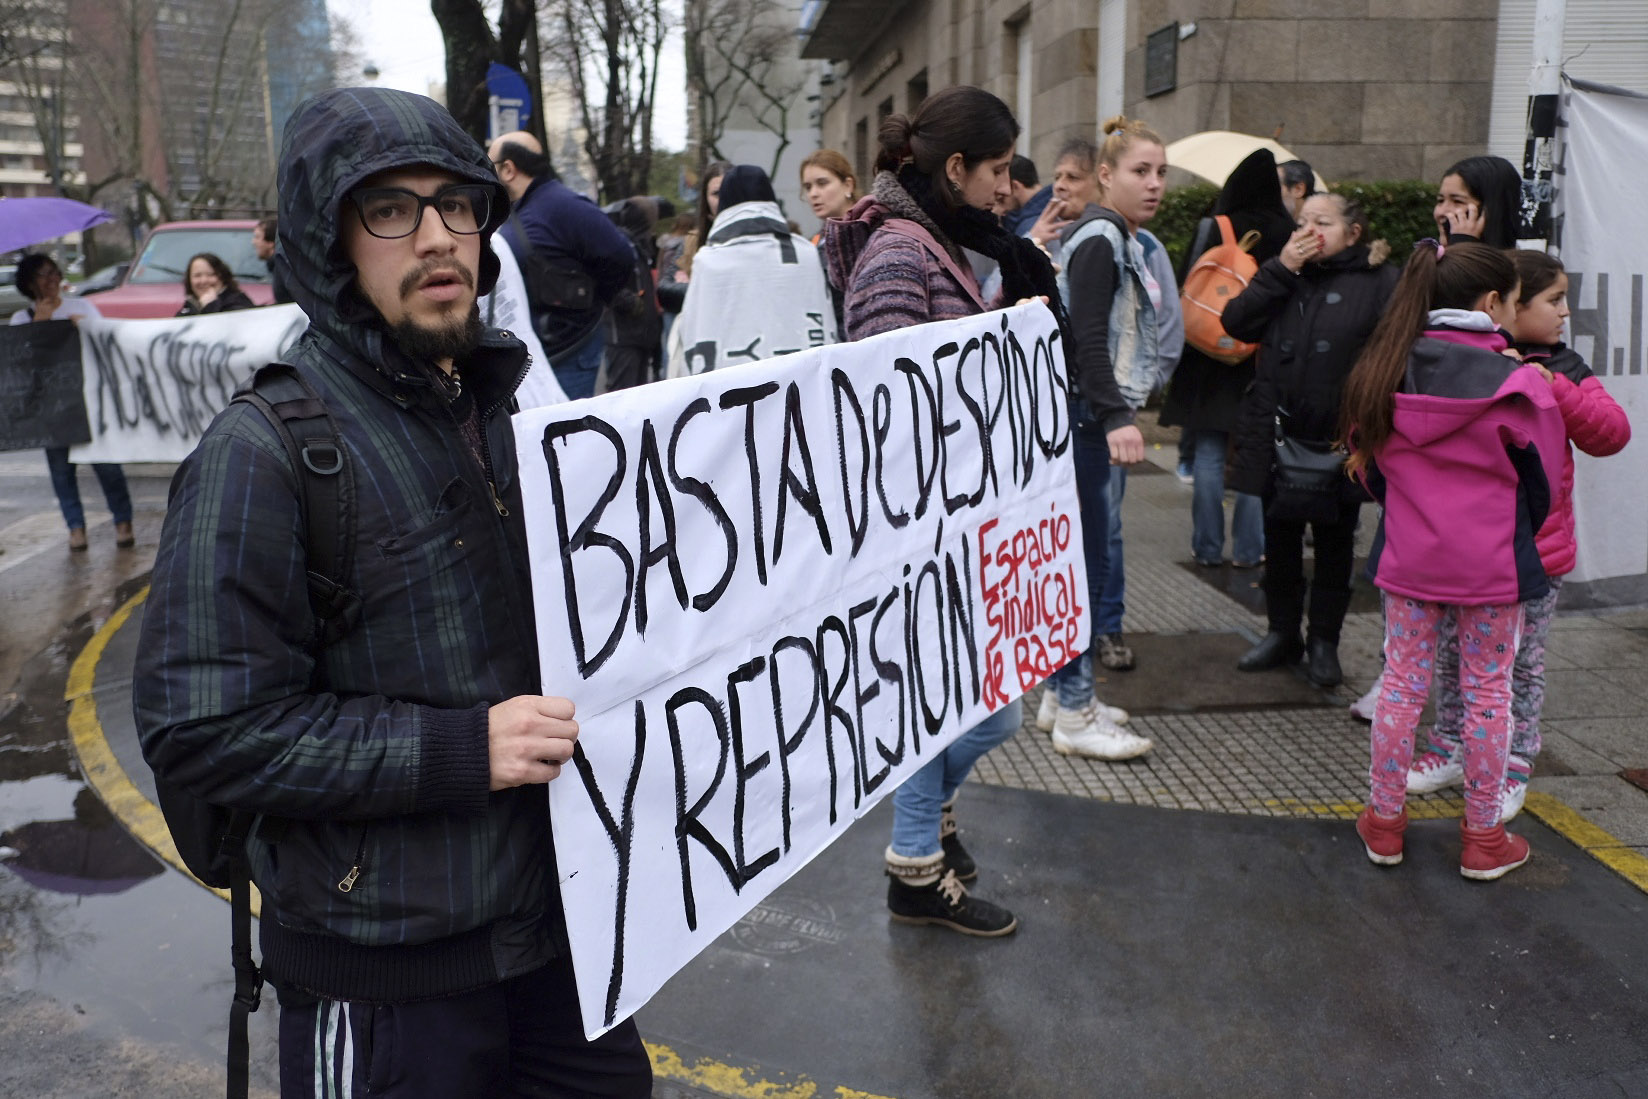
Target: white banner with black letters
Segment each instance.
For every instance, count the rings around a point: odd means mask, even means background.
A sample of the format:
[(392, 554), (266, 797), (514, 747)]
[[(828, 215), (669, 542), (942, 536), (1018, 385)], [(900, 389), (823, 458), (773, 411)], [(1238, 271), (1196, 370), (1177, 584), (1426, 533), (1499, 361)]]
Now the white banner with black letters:
[(1051, 313), (1035, 304), (677, 379), (515, 416), (545, 692), (573, 698), (581, 730), (573, 765), (549, 786), (560, 878), (586, 1030), (592, 1037), (633, 1013), (673, 974), (956, 736), (1062, 666), (1089, 633), (1089, 615), (1070, 443), (1067, 367)]
[[(178, 462), (189, 454), (216, 413), (227, 406), (236, 388), (263, 364), (282, 359), (308, 326), (308, 319), (295, 304), (189, 317), (141, 320), (84, 317), (79, 324), (84, 400), (91, 428), (91, 442), (72, 448), (71, 459), (77, 462)], [(527, 309), (524, 281), (508, 245), (496, 236), (491, 240), (502, 267), (494, 292), (478, 302), (484, 324), (513, 331), (528, 347), (532, 365), (516, 393), (522, 407), (536, 407), (566, 400), (534, 333)]]
[[(1561, 217), (1561, 257), (1569, 278), (1569, 341), (1628, 415), (1636, 432), (1648, 423), (1648, 341), (1644, 329), (1644, 285), (1648, 267), (1648, 219), (1643, 218), (1642, 166), (1648, 159), (1648, 96), (1571, 80), (1566, 91), (1563, 163), (1558, 181), (1556, 211)], [(1648, 597), (1648, 447), (1640, 438), (1616, 455), (1595, 460), (1575, 450), (1576, 478), (1574, 499), (1578, 550), (1577, 566), (1563, 592), (1563, 606), (1638, 603)]]
[(180, 462), (191, 452), (218, 411), (227, 406), (236, 388), (260, 366), (279, 359), (308, 327), (308, 319), (295, 304), (177, 318), (135, 320), (86, 317), (79, 321), (84, 400), (91, 429), (91, 442), (71, 449), (74, 462)]

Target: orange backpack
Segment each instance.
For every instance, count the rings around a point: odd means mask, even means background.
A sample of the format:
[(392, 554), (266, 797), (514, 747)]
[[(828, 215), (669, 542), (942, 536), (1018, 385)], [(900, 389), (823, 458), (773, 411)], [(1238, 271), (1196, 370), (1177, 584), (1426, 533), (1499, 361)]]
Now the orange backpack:
[(1259, 268), (1250, 251), (1261, 237), (1257, 230), (1250, 230), (1238, 243), (1229, 218), (1222, 215), (1215, 218), (1222, 240), (1201, 254), (1185, 278), (1181, 298), (1186, 343), (1215, 360), (1233, 365), (1244, 361), (1258, 349), (1258, 344), (1235, 340), (1225, 332), (1220, 319), (1225, 305), (1247, 287)]

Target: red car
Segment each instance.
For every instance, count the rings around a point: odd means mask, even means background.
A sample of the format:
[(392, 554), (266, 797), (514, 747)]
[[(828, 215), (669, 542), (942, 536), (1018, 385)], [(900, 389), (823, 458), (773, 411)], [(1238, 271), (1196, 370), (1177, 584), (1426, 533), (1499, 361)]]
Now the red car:
[(217, 220), (162, 223), (152, 229), (118, 287), (95, 295), (95, 303), (102, 316), (118, 318), (154, 318), (175, 316), (185, 300), (183, 281), (185, 267), (192, 256), (206, 251), (217, 255), (231, 268), (241, 289), (259, 306), (274, 302), (267, 267), (253, 251), (252, 235), (256, 220)]

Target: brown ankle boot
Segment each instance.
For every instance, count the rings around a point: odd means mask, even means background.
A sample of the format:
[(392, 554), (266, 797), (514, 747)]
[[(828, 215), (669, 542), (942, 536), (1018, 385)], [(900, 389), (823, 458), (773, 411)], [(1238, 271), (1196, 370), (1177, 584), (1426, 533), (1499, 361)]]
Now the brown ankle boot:
[(132, 522), (117, 522), (115, 526), (117, 538), (116, 545), (120, 548), (132, 548), (135, 544), (135, 536)]
[(78, 552), (86, 551), (88, 547), (88, 541), (85, 527), (76, 527), (69, 530), (69, 547), (71, 551)]

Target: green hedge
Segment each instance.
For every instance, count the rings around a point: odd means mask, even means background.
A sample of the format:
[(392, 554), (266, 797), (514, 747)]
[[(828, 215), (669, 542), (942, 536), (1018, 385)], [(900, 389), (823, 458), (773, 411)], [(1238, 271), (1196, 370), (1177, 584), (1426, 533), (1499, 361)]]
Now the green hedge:
[[(1334, 184), (1330, 189), (1360, 203), (1368, 213), (1371, 224), (1370, 240), (1383, 239), (1390, 245), (1392, 260), (1404, 263), (1415, 241), (1437, 234), (1432, 214), (1436, 199), (1435, 184), (1419, 181), (1400, 181), (1350, 182)], [(1147, 227), (1164, 242), (1178, 270), (1200, 218), (1208, 214), (1219, 189), (1211, 184), (1195, 184), (1169, 191)]]

